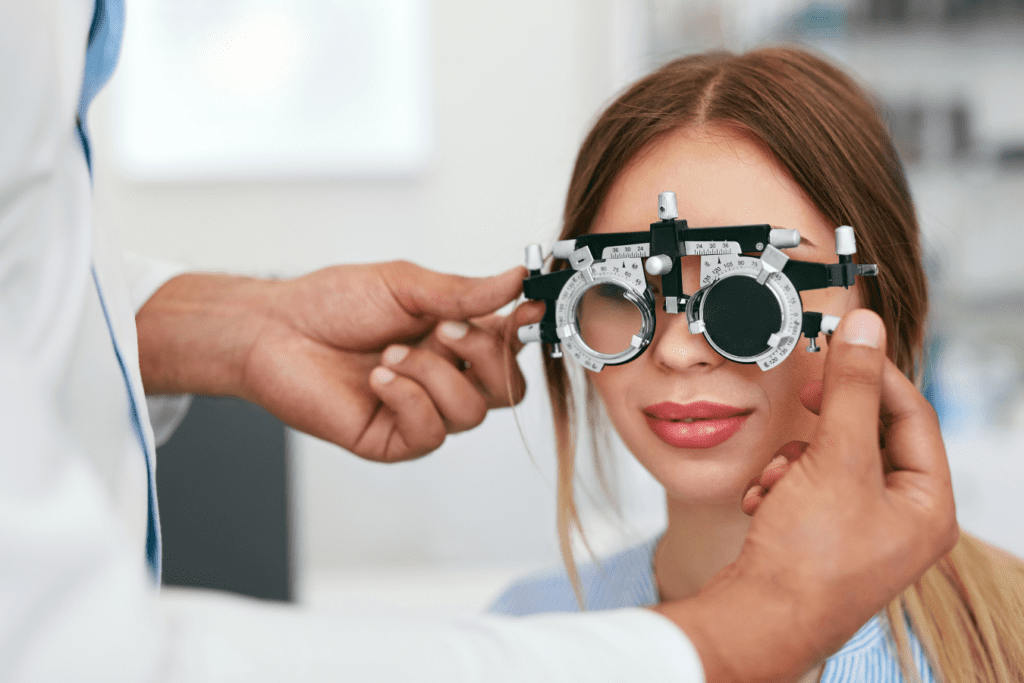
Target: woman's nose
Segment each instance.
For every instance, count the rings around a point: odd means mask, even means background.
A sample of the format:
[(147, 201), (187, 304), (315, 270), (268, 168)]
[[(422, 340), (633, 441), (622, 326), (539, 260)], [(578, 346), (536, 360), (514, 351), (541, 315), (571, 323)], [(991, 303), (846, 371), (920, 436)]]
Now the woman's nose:
[[(660, 305), (657, 311), (655, 336), (652, 340), (652, 348), (647, 351), (652, 353), (656, 364), (661, 368), (672, 371), (680, 371), (698, 369), (709, 370), (719, 366), (727, 360), (711, 347), (703, 335), (690, 333), (685, 313), (681, 310), (676, 314), (666, 313)], [(685, 257), (680, 261), (684, 291), (692, 295), (699, 289), (699, 259), (695, 257)], [(659, 298), (659, 305), (663, 301)]]
[(727, 360), (713, 349), (702, 334), (690, 334), (685, 313), (671, 314), (659, 311), (657, 317), (655, 334), (649, 352), (653, 354), (654, 363), (665, 370), (674, 371), (710, 370), (719, 366)]

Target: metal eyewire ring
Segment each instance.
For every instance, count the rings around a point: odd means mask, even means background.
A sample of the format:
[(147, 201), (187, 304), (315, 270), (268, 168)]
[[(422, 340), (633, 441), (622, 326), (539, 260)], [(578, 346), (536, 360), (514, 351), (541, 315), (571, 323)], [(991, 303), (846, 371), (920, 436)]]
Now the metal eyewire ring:
[[(576, 282), (568, 298), (559, 302), (557, 315), (561, 342), (566, 352), (589, 370), (598, 371), (605, 365), (620, 365), (632, 360), (643, 352), (653, 338), (656, 320), (654, 299), (644, 279), (643, 296), (637, 293), (637, 287), (631, 286), (620, 277), (599, 274), (588, 278), (578, 272), (573, 278), (584, 282)], [(577, 321), (578, 308), (586, 293), (595, 286), (612, 285), (621, 290), (623, 298), (635, 306), (642, 316), (639, 329), (633, 337), (630, 346), (619, 353), (611, 354), (599, 352), (587, 344), (580, 333)], [(571, 288), (569, 282), (562, 293)]]

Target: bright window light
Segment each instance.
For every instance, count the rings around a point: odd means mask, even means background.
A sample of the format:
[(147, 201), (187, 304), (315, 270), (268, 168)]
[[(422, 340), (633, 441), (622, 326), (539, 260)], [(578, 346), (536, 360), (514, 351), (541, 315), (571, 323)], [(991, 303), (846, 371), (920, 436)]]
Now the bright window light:
[(126, 175), (136, 180), (214, 180), (361, 175), (408, 175), (424, 170), (432, 144), (429, 0), (133, 0), (127, 4), (127, 25), (121, 61), (114, 84), (115, 160)]

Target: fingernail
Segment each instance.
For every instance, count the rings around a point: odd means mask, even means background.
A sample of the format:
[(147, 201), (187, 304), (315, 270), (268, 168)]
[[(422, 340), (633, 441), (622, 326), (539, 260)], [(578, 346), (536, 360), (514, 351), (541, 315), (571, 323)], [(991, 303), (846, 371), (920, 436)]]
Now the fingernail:
[(438, 328), (439, 334), (452, 340), (457, 340), (461, 339), (468, 333), (469, 327), (466, 322), (448, 321), (440, 324)]
[(376, 367), (372, 373), (373, 377), (371, 378), (378, 384), (386, 384), (392, 381), (397, 376), (392, 371), (382, 367)]
[(401, 345), (394, 345), (386, 349), (383, 355), (383, 362), (388, 365), (396, 365), (398, 364), (407, 357), (410, 351), (409, 347)]
[(788, 464), (788, 460), (785, 456), (780, 454), (774, 457), (773, 459), (769, 464), (766, 469), (768, 470), (784, 466)]
[(843, 333), (842, 340), (853, 345), (861, 345), (879, 348), (882, 330), (881, 322), (877, 316), (866, 310), (853, 310), (844, 317)]

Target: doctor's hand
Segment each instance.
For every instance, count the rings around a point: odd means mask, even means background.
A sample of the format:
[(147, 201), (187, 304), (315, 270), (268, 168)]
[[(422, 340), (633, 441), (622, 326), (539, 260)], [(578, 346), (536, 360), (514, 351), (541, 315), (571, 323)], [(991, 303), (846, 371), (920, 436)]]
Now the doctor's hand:
[(518, 307), (511, 321), (492, 313), (519, 295), (525, 271), (520, 267), (490, 278), (469, 278), (433, 272), (405, 262), (330, 267), (293, 280), (272, 281), (221, 275), (192, 273), (172, 279), (156, 292), (137, 315), (141, 365), (146, 393), (195, 393), (238, 396), (262, 406), (294, 428), (335, 443), (367, 459), (390, 462), (417, 458), (437, 448), (448, 434), (468, 429), (482, 422), (488, 410), (520, 401), (526, 385), (514, 357), (521, 347), (514, 334), (518, 326), (539, 320), (542, 310), (530, 305)]
[[(820, 400), (815, 386), (806, 391), (805, 400), (821, 417), (811, 443), (790, 445), (784, 474), (774, 478), (770, 493), (759, 502), (739, 558), (712, 579), (695, 598), (654, 608), (680, 626), (698, 649), (709, 681), (794, 681), (842, 645), (861, 626), (951, 549), (958, 537), (950, 476), (937, 417), (929, 403), (885, 356), (885, 332), (880, 318), (871, 311), (857, 310), (846, 314), (830, 342)], [(884, 466), (879, 442), (879, 415), (883, 424), (887, 462)]]

